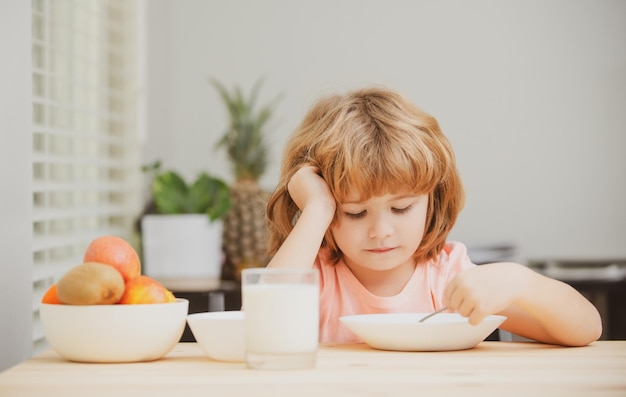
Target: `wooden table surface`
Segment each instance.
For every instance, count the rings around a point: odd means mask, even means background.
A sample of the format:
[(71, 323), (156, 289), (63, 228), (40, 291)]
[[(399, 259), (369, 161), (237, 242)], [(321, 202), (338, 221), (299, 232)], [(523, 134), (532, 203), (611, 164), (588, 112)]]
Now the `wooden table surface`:
[(65, 361), (51, 350), (0, 373), (0, 397), (37, 396), (65, 397), (130, 396), (270, 396), (274, 397), (329, 396), (494, 396), (499, 394), (509, 396), (626, 396), (626, 341), (598, 341), (589, 346), (578, 348), (566, 348), (530, 342), (483, 342), (471, 350), (444, 352), (395, 352), (375, 350), (363, 344), (320, 345), (316, 368), (311, 370), (273, 371), (247, 369), (243, 363), (226, 363), (208, 359), (196, 343), (180, 343), (165, 357), (154, 362), (115, 364), (88, 364)]

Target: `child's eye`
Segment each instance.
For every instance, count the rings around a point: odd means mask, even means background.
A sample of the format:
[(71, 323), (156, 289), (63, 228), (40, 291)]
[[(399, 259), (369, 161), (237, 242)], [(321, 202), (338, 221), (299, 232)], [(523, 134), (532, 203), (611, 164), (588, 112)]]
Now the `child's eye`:
[(410, 204), (409, 206), (402, 208), (392, 208), (392, 211), (397, 214), (403, 214), (409, 212), (412, 207)]
[(344, 212), (345, 216), (352, 219), (358, 219), (364, 217), (366, 213), (365, 211), (362, 211), (358, 213), (354, 213)]

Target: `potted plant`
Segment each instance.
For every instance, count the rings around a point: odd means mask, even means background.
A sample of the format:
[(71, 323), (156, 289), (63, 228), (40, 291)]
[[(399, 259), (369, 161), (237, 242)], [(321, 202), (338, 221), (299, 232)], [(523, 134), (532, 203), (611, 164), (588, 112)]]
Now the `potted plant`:
[(187, 183), (176, 171), (161, 171), (161, 163), (158, 161), (153, 164), (142, 167), (144, 172), (151, 176), (150, 190), (152, 198), (140, 220), (143, 260), (146, 274), (157, 279), (180, 279), (201, 278), (219, 280), (221, 276), (221, 268), (223, 259), (222, 244), (223, 217), (230, 207), (231, 203), (229, 187), (225, 182), (204, 172), (200, 173), (193, 183)]
[(268, 148), (266, 138), (266, 126), (272, 115), (274, 108), (279, 97), (265, 105), (257, 107), (258, 96), (263, 80), (257, 80), (249, 95), (245, 95), (238, 86), (228, 89), (214, 78), (211, 83), (217, 90), (227, 112), (228, 122), (223, 135), (217, 144), (217, 148), (224, 148), (231, 165), (236, 182), (230, 186), (232, 205), (224, 217), (223, 244), (225, 260), (222, 272), (222, 279), (239, 281), (240, 273), (243, 268), (265, 266), (269, 259), (266, 254), (267, 226), (265, 218), (266, 206), (270, 193), (262, 189), (258, 181), (265, 172), (268, 164)]

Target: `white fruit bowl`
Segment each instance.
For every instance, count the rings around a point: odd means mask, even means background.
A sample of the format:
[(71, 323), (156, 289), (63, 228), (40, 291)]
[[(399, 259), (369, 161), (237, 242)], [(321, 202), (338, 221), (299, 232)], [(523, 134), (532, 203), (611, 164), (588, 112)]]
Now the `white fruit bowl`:
[(243, 311), (223, 311), (219, 312), (208, 312), (189, 314), (187, 320), (190, 328), (196, 340), (207, 356), (215, 360), (222, 361), (243, 361), (245, 351), (244, 328), (244, 315)]
[(40, 317), (46, 338), (54, 350), (69, 361), (103, 363), (152, 361), (160, 358), (170, 352), (179, 341), (184, 331), (189, 302), (185, 299), (177, 299), (174, 303), (141, 304), (89, 305), (85, 306), (56, 304), (41, 304)]

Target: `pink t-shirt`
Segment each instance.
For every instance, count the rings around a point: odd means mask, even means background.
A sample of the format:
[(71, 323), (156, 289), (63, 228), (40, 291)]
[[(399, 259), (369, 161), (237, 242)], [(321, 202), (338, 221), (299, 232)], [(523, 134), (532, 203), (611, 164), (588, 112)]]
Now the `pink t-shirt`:
[(318, 255), (314, 265), (320, 272), (320, 342), (343, 343), (360, 341), (352, 332), (339, 321), (339, 317), (347, 315), (397, 312), (430, 312), (443, 307), (443, 296), (444, 290), (449, 281), (458, 273), (474, 266), (467, 254), (466, 246), (457, 242), (447, 242), (436, 259), (418, 265), (410, 279), (401, 292), (394, 296), (382, 297), (374, 295), (367, 290), (355, 277), (342, 259), (334, 265), (324, 259), (327, 253), (323, 249)]

